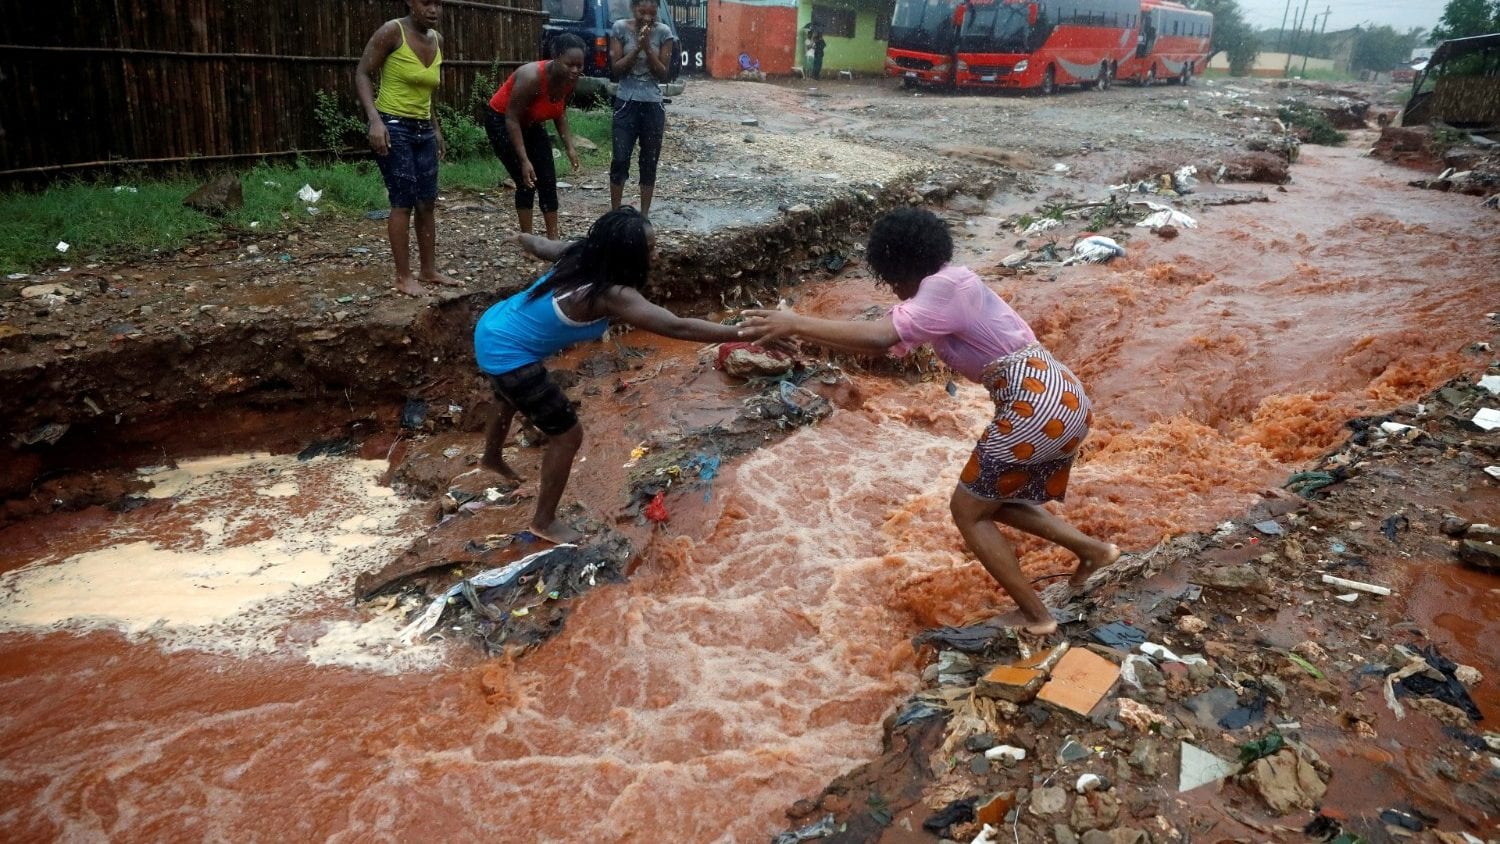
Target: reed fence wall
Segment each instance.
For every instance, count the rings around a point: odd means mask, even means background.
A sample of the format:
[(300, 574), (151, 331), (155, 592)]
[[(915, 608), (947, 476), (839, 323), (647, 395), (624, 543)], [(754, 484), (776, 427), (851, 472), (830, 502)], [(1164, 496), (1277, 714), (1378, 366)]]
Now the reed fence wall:
[[(0, 19), (0, 177), (73, 172), (114, 165), (223, 161), (325, 149), (314, 110), (318, 91), (333, 92), (351, 115), (362, 116), (353, 92), (353, 73), (367, 40), (382, 22), (407, 13), (401, 0), (44, 0), (11, 5)], [(472, 0), (445, 0), (441, 25), (445, 54), (439, 101), (465, 108), (476, 77), (496, 65), (501, 75), (536, 57), (545, 14), (539, 0), (506, 0), (505, 4)]]

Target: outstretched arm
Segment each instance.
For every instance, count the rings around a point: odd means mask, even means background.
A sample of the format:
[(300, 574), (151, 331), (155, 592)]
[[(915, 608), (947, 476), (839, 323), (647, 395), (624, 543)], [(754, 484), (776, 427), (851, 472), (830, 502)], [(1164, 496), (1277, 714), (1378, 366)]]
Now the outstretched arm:
[(738, 330), (736, 326), (729, 326), (700, 319), (681, 317), (664, 308), (647, 301), (636, 289), (617, 287), (604, 294), (598, 308), (607, 315), (631, 325), (666, 337), (704, 342), (726, 342), (738, 339)]
[(738, 338), (760, 343), (772, 342), (792, 337), (801, 338), (853, 353), (874, 355), (883, 353), (900, 342), (900, 338), (889, 315), (875, 321), (828, 320), (804, 315), (789, 311), (745, 310), (745, 322), (739, 326)]
[(511, 237), (513, 241), (528, 253), (542, 260), (557, 261), (574, 241), (556, 241), (537, 235), (525, 233), (519, 233)]

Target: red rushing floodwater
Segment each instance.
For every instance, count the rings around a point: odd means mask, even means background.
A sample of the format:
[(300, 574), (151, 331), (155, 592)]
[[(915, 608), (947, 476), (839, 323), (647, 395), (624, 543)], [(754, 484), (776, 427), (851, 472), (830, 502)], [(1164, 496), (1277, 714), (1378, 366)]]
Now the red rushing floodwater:
[[(563, 633), (514, 664), (482, 658), (469, 643), (429, 644), (411, 655), (354, 647), (373, 610), (349, 608), (346, 551), (367, 565), (418, 529), (412, 516), (340, 474), (348, 467), (268, 468), (257, 462), (196, 502), (163, 500), (128, 515), (89, 511), (0, 532), (0, 602), (0, 789), (0, 829), (7, 840), (89, 839), (672, 841), (761, 841), (785, 826), (784, 807), (879, 751), (880, 721), (918, 685), (910, 636), (923, 626), (961, 621), (1001, 606), (1000, 592), (966, 555), (947, 515), (947, 496), (989, 408), (980, 389), (857, 375), (858, 404), (742, 460), (715, 483), (712, 502), (682, 513), (649, 547), (628, 585), (601, 587), (578, 601)], [(1345, 150), (1312, 148), (1273, 203), (1214, 208), (1174, 242), (1138, 236), (1127, 260), (1065, 272), (1060, 279), (988, 277), (1089, 387), (1098, 418), (1062, 513), (1132, 550), (1237, 516), (1266, 488), (1341, 441), (1346, 418), (1403, 403), (1478, 365), (1466, 346), (1486, 337), (1500, 255), (1500, 219), (1468, 198), (1406, 188), (1408, 175)], [(844, 317), (891, 298), (858, 272), (798, 289), (798, 307)], [(1012, 249), (1014, 236), (980, 216), (959, 248), (983, 275)], [(585, 444), (587, 459), (619, 465), (635, 443), (596, 433)], [(1490, 632), (1455, 626), (1444, 648), (1495, 640), (1495, 615), (1473, 614)], [(581, 481), (569, 493), (610, 514), (621, 493)], [(1067, 569), (1059, 553), (1021, 543), (1033, 575)], [(1456, 582), (1433, 613), (1475, 596)], [(668, 343), (653, 355), (692, 356), (690, 346)], [(608, 396), (585, 408), (585, 416), (611, 413)]]

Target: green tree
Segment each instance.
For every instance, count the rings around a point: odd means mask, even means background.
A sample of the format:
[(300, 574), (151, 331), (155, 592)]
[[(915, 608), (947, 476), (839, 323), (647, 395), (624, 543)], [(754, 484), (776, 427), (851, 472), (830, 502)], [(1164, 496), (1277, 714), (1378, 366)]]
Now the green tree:
[(1382, 25), (1362, 28), (1354, 43), (1350, 61), (1353, 70), (1386, 71), (1399, 64), (1405, 63), (1413, 50), (1419, 44), (1424, 31), (1420, 27), (1400, 34), (1391, 27)]
[(1244, 19), (1236, 0), (1192, 0), (1187, 4), (1193, 9), (1211, 12), (1214, 16), (1213, 34), (1210, 49), (1210, 60), (1220, 52), (1225, 53), (1230, 66), (1230, 74), (1239, 76), (1248, 75), (1260, 50), (1260, 43), (1254, 31)]
[(1500, 0), (1448, 0), (1438, 24), (1433, 30), (1432, 41), (1436, 43), (1444, 40), (1474, 36), (1500, 31)]

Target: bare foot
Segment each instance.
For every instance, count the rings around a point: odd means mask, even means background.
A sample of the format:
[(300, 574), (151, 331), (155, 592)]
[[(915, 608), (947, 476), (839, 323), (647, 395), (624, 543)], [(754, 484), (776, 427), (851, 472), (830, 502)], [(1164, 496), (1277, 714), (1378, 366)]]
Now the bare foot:
[(1122, 554), (1117, 546), (1111, 544), (1106, 546), (1107, 550), (1103, 555), (1089, 558), (1081, 558), (1077, 569), (1068, 582), (1069, 587), (1076, 591), (1082, 589), (1091, 576), (1116, 562)]
[(406, 276), (402, 277), (398, 277), (396, 283), (396, 288), (398, 292), (415, 297), (419, 297), (428, 295), (429, 291), (411, 276)]
[(544, 527), (539, 527), (533, 523), (528, 529), (539, 538), (558, 544), (566, 544), (575, 543), (583, 538), (583, 534), (561, 520), (554, 520), (551, 524)]
[(435, 271), (430, 274), (425, 274), (420, 277), (419, 281), (425, 284), (437, 284), (445, 286), (464, 286), (464, 282), (460, 281), (440, 272)]
[(1056, 631), (1058, 626), (1056, 620), (1049, 616), (1045, 621), (1034, 620), (1017, 609), (1004, 614), (994, 620), (1002, 626), (1021, 630), (1031, 635), (1046, 635)]
[(480, 464), (482, 468), (499, 474), (511, 480), (518, 482), (523, 481), (522, 477), (499, 456), (492, 456), (487, 454), (481, 457)]

